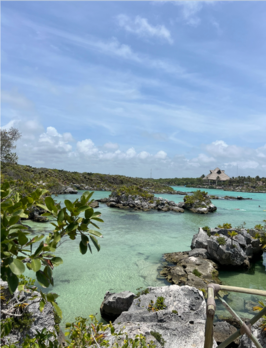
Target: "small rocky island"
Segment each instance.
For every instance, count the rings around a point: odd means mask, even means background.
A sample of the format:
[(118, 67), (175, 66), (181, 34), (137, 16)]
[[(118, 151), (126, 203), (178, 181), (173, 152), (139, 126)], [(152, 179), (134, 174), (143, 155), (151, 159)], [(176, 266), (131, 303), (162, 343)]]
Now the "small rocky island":
[(182, 213), (186, 210), (188, 210), (194, 213), (202, 214), (206, 214), (210, 212), (215, 212), (217, 209), (217, 207), (213, 205), (206, 192), (202, 191), (196, 191), (190, 194), (185, 196), (183, 202), (175, 203), (174, 201), (170, 201), (161, 197), (155, 197), (154, 194), (148, 192), (142, 188), (136, 186), (132, 186), (128, 187), (124, 186), (113, 191), (109, 197), (97, 200), (102, 203), (106, 203), (109, 207), (114, 208), (137, 210), (147, 211), (152, 210), (162, 211), (165, 212), (170, 211)]

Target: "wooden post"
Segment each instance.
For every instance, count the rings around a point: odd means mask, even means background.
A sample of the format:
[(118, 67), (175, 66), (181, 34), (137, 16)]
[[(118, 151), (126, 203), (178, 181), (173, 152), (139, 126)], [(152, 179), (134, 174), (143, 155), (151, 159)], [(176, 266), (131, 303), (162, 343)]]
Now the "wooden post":
[(214, 294), (214, 290), (212, 287), (208, 287), (208, 291), (207, 308), (207, 317), (205, 329), (205, 339), (204, 348), (212, 348), (213, 346), (213, 323), (216, 306), (215, 303)]

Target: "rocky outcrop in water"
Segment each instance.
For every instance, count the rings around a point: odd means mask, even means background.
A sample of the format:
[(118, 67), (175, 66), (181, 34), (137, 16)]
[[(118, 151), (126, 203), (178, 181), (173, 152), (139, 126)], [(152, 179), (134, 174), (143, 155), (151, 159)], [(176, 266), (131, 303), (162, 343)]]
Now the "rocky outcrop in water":
[(187, 285), (192, 286), (200, 290), (206, 290), (208, 284), (213, 282), (220, 283), (220, 281), (218, 277), (217, 264), (211, 260), (207, 259), (208, 255), (209, 256), (206, 249), (195, 249), (188, 252), (179, 252), (164, 254), (164, 259), (171, 265), (164, 267), (160, 274), (166, 278), (170, 283), (178, 285)]
[(259, 238), (255, 238), (256, 234), (261, 234), (264, 232), (250, 230), (249, 233), (244, 228), (236, 231), (234, 229), (216, 228), (206, 232), (201, 228), (199, 228), (199, 232), (193, 236), (191, 247), (193, 249), (202, 248), (207, 250), (208, 258), (216, 262), (222, 266), (229, 266), (249, 268), (250, 264), (250, 260), (261, 256), (262, 252), (262, 248)]
[(184, 203), (182, 207), (182, 208), (190, 211), (194, 213), (201, 214), (213, 213), (217, 210), (217, 206), (213, 205), (207, 193), (208, 192), (200, 191), (198, 190), (189, 195), (184, 196)]
[[(148, 293), (141, 295), (134, 300), (128, 311), (124, 311), (114, 322), (114, 327), (117, 333), (120, 330), (127, 333), (129, 338), (133, 338), (137, 335), (141, 334), (146, 337), (147, 342), (154, 341), (157, 347), (172, 348), (172, 347), (179, 348), (183, 347), (190, 348), (195, 347), (200, 348), (204, 348), (204, 338), (206, 314), (206, 305), (202, 292), (192, 287), (188, 286), (179, 287), (175, 285), (160, 287), (152, 287), (148, 288)], [(107, 334), (107, 339), (111, 339), (111, 335)], [(212, 346), (216, 348), (216, 343)]]
[(120, 195), (114, 193), (107, 199), (105, 198), (98, 201), (105, 203), (111, 208), (129, 209), (146, 211), (153, 210), (161, 211), (165, 212), (170, 211), (181, 213), (185, 212), (182, 207), (184, 203), (176, 203), (160, 197), (155, 197), (151, 195), (147, 197), (139, 195), (132, 195), (124, 193)]

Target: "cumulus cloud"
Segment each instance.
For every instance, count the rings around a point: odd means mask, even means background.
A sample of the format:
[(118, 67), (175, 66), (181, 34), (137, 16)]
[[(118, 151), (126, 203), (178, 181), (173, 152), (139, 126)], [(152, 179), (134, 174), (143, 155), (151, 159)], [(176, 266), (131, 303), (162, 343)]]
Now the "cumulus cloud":
[(109, 142), (105, 144), (104, 143), (104, 147), (107, 149), (113, 150), (117, 150), (119, 146), (118, 145), (117, 143), (113, 143)]
[(133, 19), (124, 14), (121, 14), (117, 16), (117, 18), (119, 26), (123, 28), (127, 31), (136, 34), (141, 37), (155, 37), (163, 39), (169, 42), (169, 43), (173, 43), (173, 39), (172, 39), (170, 31), (163, 25), (157, 25), (155, 26), (150, 24), (147, 19), (139, 16), (137, 16)]
[(161, 159), (165, 159), (167, 157), (167, 153), (163, 151), (158, 151), (160, 152), (156, 152), (158, 153), (154, 156), (157, 158)]

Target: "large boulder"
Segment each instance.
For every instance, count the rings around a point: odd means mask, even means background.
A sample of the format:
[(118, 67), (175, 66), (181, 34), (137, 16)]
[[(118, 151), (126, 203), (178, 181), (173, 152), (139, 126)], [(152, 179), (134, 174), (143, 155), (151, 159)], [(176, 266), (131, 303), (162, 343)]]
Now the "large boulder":
[(194, 235), (192, 241), (191, 245), (191, 249), (200, 248), (208, 249), (207, 248), (207, 242), (208, 236), (206, 232), (201, 228), (200, 227), (198, 233)]
[(64, 193), (67, 194), (77, 194), (78, 192), (78, 191), (70, 187), (68, 187), (64, 189)]
[[(127, 312), (123, 312), (114, 322), (114, 327), (116, 332), (122, 331), (128, 334), (128, 338), (132, 338), (141, 334), (146, 337), (147, 342), (154, 341), (157, 347), (172, 348), (196, 348), (204, 348), (206, 310), (206, 306), (204, 297), (201, 291), (189, 286), (180, 287), (176, 285), (171, 286), (159, 287), (155, 288), (153, 287), (149, 288), (149, 293), (142, 295), (134, 300), (131, 306)], [(163, 299), (164, 308), (156, 311), (156, 303), (159, 297)], [(109, 332), (107, 339), (112, 337)], [(217, 346), (215, 342), (213, 347)]]
[(131, 306), (135, 296), (132, 292), (128, 291), (124, 291), (124, 292), (117, 293), (113, 293), (107, 292), (101, 305), (100, 310), (102, 318), (109, 322), (110, 321), (114, 321), (123, 311), (127, 311), (130, 307)]

